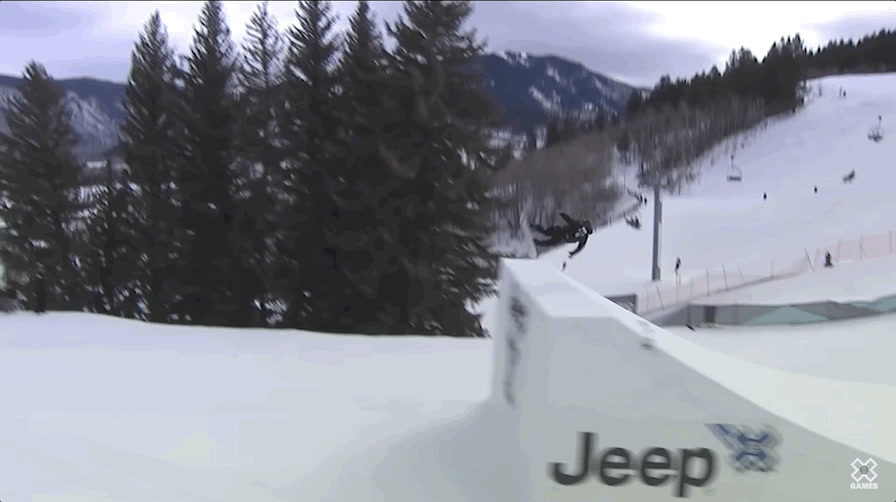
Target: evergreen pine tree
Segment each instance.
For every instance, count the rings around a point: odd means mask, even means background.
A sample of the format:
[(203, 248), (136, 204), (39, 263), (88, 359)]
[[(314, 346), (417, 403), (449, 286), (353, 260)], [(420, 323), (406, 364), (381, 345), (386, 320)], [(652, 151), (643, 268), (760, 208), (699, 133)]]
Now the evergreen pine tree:
[(284, 174), (281, 164), (283, 153), (282, 137), (278, 126), (280, 113), (283, 108), (282, 89), (284, 44), (275, 20), (268, 10), (268, 2), (261, 3), (249, 21), (240, 76), (242, 91), (240, 109), (243, 113), (240, 131), (240, 169), (236, 177), (239, 185), (237, 227), (240, 237), (238, 255), (250, 273), (252, 296), (258, 303), (258, 310), (254, 312), (252, 325), (267, 325), (271, 322), (273, 306), (282, 295), (277, 286), (277, 262), (281, 259), (278, 250), (283, 248), (283, 238), (277, 226), (283, 213), (282, 194), (284, 186)]
[(209, 0), (204, 3), (183, 74), (183, 101), (181, 155), (178, 182), (182, 197), (179, 225), (185, 232), (184, 253), (178, 272), (179, 311), (189, 323), (208, 325), (249, 326), (252, 315), (252, 290), (245, 285), (249, 273), (236, 255), (239, 236), (235, 229), (236, 205), (233, 192), (238, 148), (236, 133), (239, 116), (237, 108), (236, 79), (238, 64), (220, 0)]
[[(23, 81), (17, 88), (19, 95), (12, 98), (6, 117), (9, 133), (0, 133), (0, 207), (0, 259), (5, 269), (5, 281), (21, 293), (30, 308), (34, 308), (39, 296), (44, 296), (47, 309), (59, 310), (79, 309), (84, 298), (75, 252), (77, 246), (75, 229), (80, 208), (78, 193), (81, 167), (72, 153), (78, 140), (64, 108), (63, 93), (55, 84), (42, 65), (32, 61), (25, 67)], [(37, 276), (44, 276), (45, 291), (36, 291)]]
[(82, 254), (84, 274), (90, 293), (88, 309), (95, 312), (133, 318), (139, 315), (141, 298), (137, 295), (142, 286), (138, 281), (142, 267), (141, 250), (137, 246), (139, 241), (133, 231), (140, 223), (133, 212), (135, 194), (126, 170), (119, 171), (107, 160), (102, 168), (89, 170), (85, 177), (87, 182), (90, 206), (89, 216), (86, 220), (85, 250)]
[(335, 69), (338, 47), (333, 31), (335, 19), (329, 1), (304, 1), (297, 12), (298, 24), (289, 30), (284, 89), (287, 106), (283, 119), (283, 131), (289, 155), (286, 160), (291, 203), (281, 224), (288, 245), (283, 247), (286, 267), (284, 290), (290, 293), (285, 321), (286, 326), (325, 331), (332, 329), (337, 318), (344, 315), (334, 307), (343, 285), (335, 279), (344, 263), (338, 251), (328, 240), (326, 228), (336, 223), (340, 216), (333, 198), (334, 182), (340, 175), (337, 168), (338, 153), (334, 139), (339, 129), (339, 114), (337, 110), (337, 83)]
[(166, 32), (157, 10), (147, 22), (132, 52), (130, 72), (123, 99), (125, 118), (122, 125), (122, 154), (129, 171), (129, 182), (135, 187), (128, 207), (134, 218), (132, 230), (133, 246), (140, 251), (135, 290), (142, 306), (139, 317), (155, 322), (171, 321), (176, 260), (182, 235), (178, 230), (179, 195), (176, 187), (177, 157), (179, 130), (177, 115), (179, 105), (174, 86), (176, 67)]
[(393, 257), (393, 271), (388, 281), (383, 281), (380, 298), (384, 305), (394, 306), (395, 325), (399, 331), (434, 335), (477, 336), (483, 334), (478, 318), (468, 310), (469, 304), (492, 292), (496, 258), (484, 246), (491, 232), (492, 201), (488, 196), (489, 179), (501, 159), (507, 159), (489, 145), (488, 127), (495, 126), (498, 118), (495, 105), (482, 87), (480, 77), (470, 71), (473, 61), (484, 50), (474, 31), (464, 29), (473, 9), (470, 1), (405, 1), (402, 17), (388, 28), (396, 43), (391, 60), (393, 76), (402, 87), (401, 113), (395, 113), (396, 121), (389, 129), (392, 134), (384, 150), (396, 172), (404, 173), (407, 179), (389, 201), (388, 211), (392, 211), (401, 219), (396, 242), (402, 254)]
[(360, 1), (350, 20), (350, 27), (345, 36), (345, 44), (338, 70), (338, 80), (341, 91), (338, 109), (341, 113), (339, 138), (342, 157), (338, 164), (341, 170), (335, 195), (339, 210), (339, 219), (328, 230), (327, 240), (341, 254), (340, 266), (335, 280), (344, 287), (333, 310), (340, 315), (332, 320), (339, 331), (373, 334), (389, 330), (389, 318), (381, 317), (383, 300), (378, 297), (378, 286), (389, 269), (388, 262), (380, 251), (387, 248), (397, 226), (395, 216), (382, 210), (400, 178), (388, 169), (381, 158), (378, 147), (384, 135), (383, 129), (393, 120), (391, 114), (395, 109), (389, 96), (387, 53), (368, 2)]

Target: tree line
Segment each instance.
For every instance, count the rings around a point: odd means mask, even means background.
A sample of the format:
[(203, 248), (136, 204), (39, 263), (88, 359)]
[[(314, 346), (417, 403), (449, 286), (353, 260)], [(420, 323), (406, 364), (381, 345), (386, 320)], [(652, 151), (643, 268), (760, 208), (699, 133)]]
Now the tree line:
[(43, 299), (51, 310), (81, 310), (155, 322), (240, 327), (281, 327), (333, 332), (481, 336), (484, 332), (467, 305), (492, 292), (496, 260), (486, 247), (497, 199), (488, 195), (491, 177), (507, 160), (506, 152), (489, 144), (488, 129), (498, 124), (497, 108), (469, 67), (484, 48), (475, 31), (464, 27), (472, 12), (471, 2), (405, 1), (401, 15), (381, 33), (366, 1), (359, 1), (345, 33), (337, 32), (330, 1), (300, 1), (295, 25), (282, 31), (263, 2), (250, 19), (242, 48), (233, 43), (220, 1), (205, 1), (187, 55), (175, 55), (158, 11), (148, 19), (133, 49), (123, 104), (125, 112), (118, 157), (99, 169), (83, 169), (72, 154), (76, 136), (62, 109), (63, 95), (40, 63), (31, 62), (7, 117), (10, 133), (0, 135), (0, 258), (9, 290), (30, 308)]
[(853, 73), (891, 72), (896, 71), (896, 30), (889, 30), (883, 29), (876, 33), (867, 35), (861, 39), (854, 41), (852, 39), (831, 41), (825, 46), (809, 52), (800, 60), (802, 73), (805, 78), (814, 78), (831, 75)]
[(646, 96), (635, 92), (630, 98), (626, 107), (627, 116), (637, 115), (643, 109), (684, 104), (691, 106), (704, 106), (722, 97), (737, 96), (742, 99), (757, 99), (762, 101), (768, 113), (777, 113), (793, 109), (800, 104), (801, 83), (807, 79), (830, 75), (857, 72), (881, 72), (896, 71), (896, 30), (883, 29), (854, 42), (852, 39), (831, 41), (823, 47), (807, 50), (799, 34), (775, 41), (761, 62), (749, 49), (743, 48), (731, 52), (723, 73), (715, 66), (688, 79), (680, 78), (673, 81), (668, 75), (662, 77)]
[(715, 66), (688, 79), (663, 76), (649, 93), (633, 93), (626, 106), (625, 122), (619, 131), (618, 146), (626, 162), (640, 163), (642, 183), (653, 186), (658, 184), (666, 188), (680, 188), (681, 183), (694, 178), (693, 162), (725, 138), (753, 127), (770, 115), (796, 111), (804, 102), (806, 79), (835, 74), (896, 70), (896, 31), (882, 30), (856, 42), (839, 40), (813, 50), (806, 48), (799, 34), (774, 42), (761, 62), (749, 49), (743, 48), (731, 52), (723, 72)]
[(731, 97), (752, 101), (759, 101), (770, 114), (792, 109), (799, 104), (800, 96), (799, 92), (803, 78), (799, 62), (804, 60), (807, 54), (800, 35), (775, 42), (761, 61), (747, 48), (731, 51), (723, 73), (714, 65), (710, 70), (695, 75), (690, 79), (680, 78), (673, 81), (668, 75), (662, 77), (653, 89), (645, 95), (633, 93), (626, 106), (627, 117), (636, 116), (643, 111), (667, 107), (707, 107)]

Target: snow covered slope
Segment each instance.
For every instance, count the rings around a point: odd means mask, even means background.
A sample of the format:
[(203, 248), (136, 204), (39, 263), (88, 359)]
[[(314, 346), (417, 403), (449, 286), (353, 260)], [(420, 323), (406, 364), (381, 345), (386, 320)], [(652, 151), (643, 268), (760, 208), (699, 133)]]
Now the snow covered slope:
[[(476, 410), (475, 405), (487, 397), (492, 345), (485, 340), (332, 336), (292, 331), (195, 328), (153, 325), (82, 313), (53, 313), (42, 316), (21, 313), (0, 318), (0, 397), (4, 411), (0, 419), (0, 468), (4, 473), (1, 500), (47, 502), (156, 501), (324, 501), (339, 471), (324, 467), (334, 461), (341, 468), (347, 459), (385, 440), (410, 437), (416, 428), (431, 427)], [(394, 458), (379, 456), (381, 469), (389, 471), (393, 486), (408, 484), (409, 470), (393, 470)], [(425, 443), (416, 445), (412, 459), (429, 454)], [(443, 471), (442, 465), (430, 464), (432, 476)], [(487, 446), (481, 437), (474, 445)]]
[[(892, 215), (896, 213), (896, 163), (896, 136), (887, 136), (879, 144), (868, 140), (867, 133), (882, 115), (885, 136), (890, 123), (896, 122), (896, 98), (891, 91), (896, 85), (896, 74), (830, 77), (811, 82), (814, 94), (807, 106), (793, 115), (778, 118), (739, 139), (727, 142), (701, 162), (703, 172), (699, 182), (680, 195), (667, 195), (664, 200), (661, 264), (665, 284), (674, 282), (673, 264), (681, 256), (683, 281), (704, 276), (707, 269), (718, 270), (725, 263), (730, 275), (767, 276), (771, 267), (777, 272), (805, 262), (806, 251), (814, 257), (816, 251), (842, 239), (858, 239), (861, 234), (884, 234), (896, 228)], [(641, 213), (642, 228), (639, 232), (622, 223), (597, 231), (584, 251), (568, 262), (566, 273), (602, 294), (635, 293), (650, 285), (653, 200)], [(740, 184), (726, 181), (732, 143), (737, 145), (735, 164), (744, 172)], [(560, 267), (568, 250), (562, 250), (545, 258)], [(841, 178), (853, 168), (857, 174), (853, 183), (845, 184)], [(846, 99), (838, 96), (840, 86), (848, 91)]]
[(692, 303), (699, 305), (780, 305), (826, 301), (845, 302), (871, 302), (883, 297), (896, 296), (896, 255), (845, 263), (832, 268), (819, 267), (816, 272), (759, 284), (697, 300)]
[(820, 323), (802, 327), (782, 326), (697, 328), (695, 332), (683, 327), (671, 327), (666, 330), (688, 340), (718, 351), (762, 365), (821, 377), (896, 386), (896, 372), (892, 371), (892, 356), (896, 348), (896, 338), (893, 334), (896, 323), (896, 314), (887, 314), (870, 318)]

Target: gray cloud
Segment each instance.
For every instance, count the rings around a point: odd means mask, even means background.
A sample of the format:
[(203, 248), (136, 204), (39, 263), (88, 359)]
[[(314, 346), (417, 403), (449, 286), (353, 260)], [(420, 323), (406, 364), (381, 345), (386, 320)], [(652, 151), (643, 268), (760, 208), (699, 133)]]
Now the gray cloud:
[[(693, 23), (694, 29), (677, 27), (673, 36), (667, 26), (661, 35), (659, 28), (666, 20), (663, 14), (622, 2), (503, 2), (477, 1), (470, 24), (487, 40), (489, 51), (513, 50), (539, 54), (552, 54), (580, 62), (590, 69), (631, 84), (652, 87), (661, 75), (690, 76), (724, 60), (733, 47), (717, 42), (718, 34), (698, 33), (700, 22)], [(185, 52), (192, 37), (190, 31), (198, 12), (199, 2), (163, 2), (157, 3), (119, 2), (47, 2), (2, 0), (0, 4), (0, 39), (17, 41), (16, 48), (10, 52), (8, 43), (0, 64), (0, 74), (20, 74), (28, 60), (40, 60), (56, 78), (87, 76), (124, 82), (133, 44), (151, 10), (158, 8), (169, 29), (172, 40), (179, 51)], [(847, 14), (825, 24), (804, 25), (824, 39), (859, 36), (896, 23), (896, 12), (868, 14)], [(236, 36), (240, 34), (255, 4), (228, 4), (234, 15), (227, 17)], [(296, 2), (270, 2), (282, 29), (295, 23)], [(376, 1), (371, 4), (380, 21), (392, 21), (401, 10), (401, 1)], [(334, 2), (334, 8), (341, 20), (338, 26), (344, 28), (355, 2)], [(738, 20), (706, 18), (707, 23), (738, 23)]]
[[(105, 19), (101, 10), (90, 9), (88, 4), (72, 2), (18, 2), (2, 1), (0, 5), (0, 39), (4, 40), (4, 56), (0, 63), (0, 74), (20, 75), (28, 61), (35, 60), (45, 65), (50, 73), (58, 78), (85, 76), (121, 81), (126, 74), (132, 40), (120, 35), (101, 37), (95, 35), (109, 20)], [(15, 45), (7, 44), (6, 40), (16, 40)]]
[(13, 39), (35, 39), (56, 35), (61, 32), (77, 31), (84, 26), (85, 22), (90, 22), (90, 17), (86, 18), (71, 4), (59, 2), (54, 4), (50, 4), (35, 2), (3, 2), (0, 6), (0, 32), (6, 40)]
[[(550, 53), (580, 62), (593, 70), (635, 85), (651, 86), (664, 74), (691, 74), (710, 67), (718, 58), (721, 48), (698, 40), (688, 41), (673, 40), (649, 33), (651, 25), (660, 21), (659, 15), (626, 4), (609, 2), (491, 2), (477, 2), (472, 22), (483, 36), (487, 37), (491, 50), (514, 50), (541, 54)], [(722, 55), (728, 50), (722, 47)]]
[(890, 12), (869, 12), (849, 13), (838, 19), (828, 22), (811, 25), (812, 29), (819, 35), (820, 39), (825, 41), (823, 45), (829, 40), (850, 39), (857, 40), (869, 34), (878, 32), (884, 28), (892, 30), (896, 25), (896, 7)]

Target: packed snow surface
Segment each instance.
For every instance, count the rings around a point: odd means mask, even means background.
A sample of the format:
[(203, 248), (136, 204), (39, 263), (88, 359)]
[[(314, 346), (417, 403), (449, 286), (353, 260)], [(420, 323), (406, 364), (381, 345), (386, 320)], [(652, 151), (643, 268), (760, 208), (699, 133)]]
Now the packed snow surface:
[(893, 370), (893, 354), (896, 349), (896, 339), (893, 335), (896, 324), (896, 313), (866, 318), (819, 323), (797, 327), (783, 325), (779, 326), (699, 328), (694, 331), (684, 327), (674, 327), (665, 329), (683, 338), (726, 354), (730, 354), (766, 366), (828, 378), (896, 386), (896, 374)]
[(829, 301), (848, 303), (853, 302), (872, 301), (887, 297), (896, 296), (896, 255), (843, 263), (832, 268), (818, 267), (815, 272), (759, 284), (728, 292), (712, 295), (692, 303), (699, 305), (783, 305)]
[[(437, 488), (448, 500), (471, 500), (461, 488), (449, 488), (461, 478), (482, 479), (476, 456), (486, 455), (494, 440), (481, 430), (492, 431), (484, 421), (449, 423), (453, 419), (482, 414), (477, 402), (485, 401), (492, 363), (489, 340), (339, 336), (290, 331), (220, 329), (154, 325), (83, 313), (17, 314), (0, 317), (0, 395), (5, 408), (0, 423), (0, 469), (4, 474), (2, 500), (65, 501), (132, 501), (423, 500), (425, 490)], [(371, 485), (364, 489), (365, 475), (389, 484), (379, 499)], [(359, 473), (350, 471), (359, 461)], [(455, 441), (442, 441), (448, 433)]]

